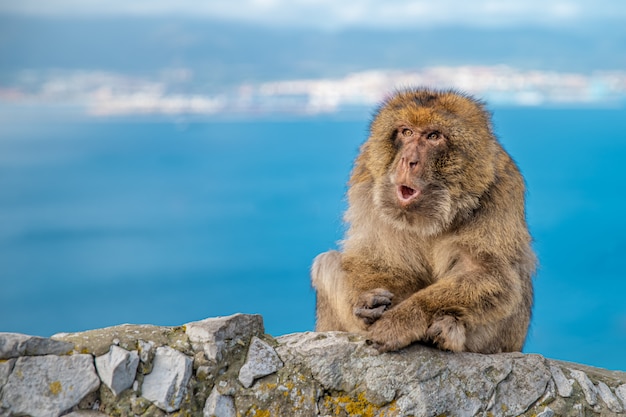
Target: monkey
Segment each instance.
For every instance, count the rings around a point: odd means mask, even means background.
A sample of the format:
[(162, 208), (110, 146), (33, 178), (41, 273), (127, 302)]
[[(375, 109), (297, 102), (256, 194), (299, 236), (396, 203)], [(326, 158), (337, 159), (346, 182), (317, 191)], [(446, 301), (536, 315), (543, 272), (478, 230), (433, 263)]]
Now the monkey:
[(462, 92), (424, 88), (410, 88), (394, 92), (376, 111), (369, 127), (369, 136), (361, 146), (348, 182), (345, 237), (340, 243), (340, 251), (332, 250), (316, 256), (311, 269), (311, 281), (316, 293), (316, 331), (343, 331), (361, 333), (378, 352), (396, 351), (416, 342), (453, 352), (493, 353), (519, 351), (523, 348), (530, 321), (533, 298), (532, 280), (536, 269), (536, 260), (526, 219), (524, 180), (518, 167), (494, 134), (490, 114), (482, 101)]

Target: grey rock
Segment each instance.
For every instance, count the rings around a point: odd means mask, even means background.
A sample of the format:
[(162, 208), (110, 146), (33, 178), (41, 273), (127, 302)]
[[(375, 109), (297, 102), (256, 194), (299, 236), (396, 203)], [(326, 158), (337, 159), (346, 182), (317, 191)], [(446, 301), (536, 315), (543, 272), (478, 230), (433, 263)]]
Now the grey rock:
[(77, 410), (64, 415), (63, 417), (108, 417), (108, 415), (104, 413), (94, 410)]
[(247, 358), (239, 373), (239, 380), (244, 387), (248, 388), (253, 384), (254, 380), (274, 373), (284, 365), (273, 348), (265, 342), (254, 336), (249, 347)]
[(16, 359), (14, 358), (12, 359), (0, 361), (0, 393), (2, 389), (2, 388), (6, 383), (15, 363)]
[(570, 369), (570, 372), (573, 378), (577, 381), (581, 388), (584, 394), (586, 400), (589, 405), (593, 406), (597, 404), (597, 392), (596, 388), (585, 372), (578, 370), (574, 370)]
[(615, 395), (614, 395), (609, 387), (603, 382), (599, 381), (597, 384), (597, 391), (600, 396), (604, 402), (610, 410), (617, 413), (622, 413), (623, 409), (622, 405)]
[(557, 389), (558, 395), (562, 397), (570, 397), (573, 392), (573, 380), (566, 378), (560, 367), (551, 364), (550, 369), (551, 373), (556, 385)]
[(624, 409), (626, 409), (626, 384), (622, 384), (615, 389), (615, 393), (616, 395), (622, 402)]
[(233, 396), (223, 395), (219, 393), (215, 386), (207, 399), (203, 411), (203, 417), (236, 417), (236, 411)]
[(2, 391), (2, 403), (13, 415), (29, 415), (35, 417), (57, 417), (63, 412), (77, 405), (85, 396), (99, 388), (100, 382), (94, 368), (92, 355), (77, 354), (70, 356), (45, 356), (21, 357), (17, 360), (5, 386)]
[(111, 345), (110, 351), (106, 354), (95, 358), (95, 365), (99, 376), (103, 383), (117, 396), (123, 391), (131, 387), (135, 378), (139, 360), (139, 356), (137, 351), (128, 351), (116, 345)]
[(517, 416), (524, 412), (544, 394), (551, 377), (548, 367), (542, 357), (537, 355), (526, 355), (513, 361), (513, 368), (511, 373), (508, 378), (500, 383), (496, 389), (496, 393), (495, 410), (501, 411), (503, 416)]
[[(276, 349), (279, 355), (289, 366), (310, 369), (314, 379), (320, 383), (323, 391), (336, 391), (352, 393), (361, 404), (367, 404), (380, 413), (403, 415), (442, 415), (473, 416), (489, 410), (495, 415), (517, 415), (524, 412), (544, 395), (551, 376), (544, 359), (536, 355), (509, 354), (485, 355), (466, 353), (449, 353), (417, 345), (396, 352), (379, 355), (359, 337), (343, 333), (331, 332), (289, 335), (278, 338), (279, 345)], [(324, 400), (320, 414), (335, 414), (337, 405)], [(331, 405), (324, 409), (325, 404)]]
[(191, 348), (188, 338), (185, 334), (181, 326), (173, 327), (169, 327), (149, 325), (140, 325), (124, 324), (121, 325), (75, 333), (62, 333), (53, 335), (51, 339), (69, 342), (75, 346), (74, 350), (81, 353), (90, 353), (97, 357), (103, 355), (109, 351), (111, 345), (117, 345), (129, 351), (138, 350), (138, 340), (150, 341), (156, 346), (163, 346), (167, 345), (176, 349), (186, 354), (191, 354)]
[(255, 315), (235, 314), (230, 316), (204, 319), (200, 321), (185, 324), (185, 331), (195, 351), (204, 351), (208, 359), (215, 361), (220, 361), (226, 352), (236, 345), (241, 344), (247, 345), (252, 336), (260, 336), (264, 333), (263, 318), (259, 315)]
[(146, 363), (150, 361), (153, 354), (154, 349), (155, 345), (154, 342), (150, 341), (138, 340), (138, 347), (139, 355), (141, 362)]
[(553, 417), (555, 414), (553, 410), (548, 407), (546, 407), (541, 413), (537, 414), (537, 416), (535, 417)]
[(178, 410), (186, 393), (187, 387), (192, 374), (192, 359), (180, 352), (167, 346), (157, 348), (154, 358), (152, 372), (145, 376), (142, 387), (142, 396), (151, 401), (158, 407), (167, 412), (172, 412)]
[[(28, 345), (29, 336), (20, 335), (4, 339), (4, 351), (12, 355), (23, 353), (21, 357), (0, 360), (0, 417), (29, 416), (55, 417), (71, 411), (69, 417), (106, 417), (98, 409), (116, 416), (164, 417), (167, 413), (199, 417), (231, 417), (240, 415), (308, 417), (315, 416), (402, 416), (406, 415), (503, 416), (579, 417), (585, 414), (610, 417), (626, 415), (626, 373), (549, 360), (537, 355), (510, 353), (489, 355), (444, 352), (417, 344), (396, 352), (379, 354), (360, 336), (341, 332), (293, 334), (274, 339), (264, 334), (260, 316), (235, 315), (172, 327), (125, 325), (79, 333), (52, 336), (74, 346), (72, 355), (24, 356), (29, 353), (46, 351), (39, 342)], [(120, 395), (116, 397), (107, 389), (96, 390), (100, 382), (95, 372), (93, 356), (97, 357), (99, 374)], [(125, 384), (115, 385), (116, 373), (127, 367), (131, 369), (121, 371)], [(133, 392), (122, 391), (132, 378)], [(208, 395), (205, 404), (197, 402)], [(86, 351), (93, 355), (77, 355)]]
[(16, 358), (20, 356), (58, 355), (66, 354), (72, 350), (74, 346), (72, 343), (64, 342), (36, 336), (32, 336), (16, 333), (4, 333), (0, 332), (0, 359)]

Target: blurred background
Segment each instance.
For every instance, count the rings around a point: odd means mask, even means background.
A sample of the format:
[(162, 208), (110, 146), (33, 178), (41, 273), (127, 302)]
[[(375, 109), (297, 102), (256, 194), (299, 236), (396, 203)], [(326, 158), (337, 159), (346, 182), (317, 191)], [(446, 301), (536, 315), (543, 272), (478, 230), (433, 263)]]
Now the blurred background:
[(528, 218), (539, 259), (534, 315), (525, 352), (626, 371), (626, 281), (623, 265), (626, 252), (625, 190), (626, 121), (626, 4), (617, 0), (507, 1), (442, 1), (214, 0), (209, 2), (161, 0), (19, 0), (0, 0), (0, 330), (45, 336), (130, 322), (171, 325), (238, 312), (263, 314), (267, 333), (275, 335), (314, 329), (314, 294), (309, 283), (309, 266), (317, 253), (336, 247), (343, 233), (344, 194), (351, 166), (377, 104), (395, 89), (411, 86), (458, 88), (486, 100), (494, 118), (494, 129), (525, 175), (528, 188)]

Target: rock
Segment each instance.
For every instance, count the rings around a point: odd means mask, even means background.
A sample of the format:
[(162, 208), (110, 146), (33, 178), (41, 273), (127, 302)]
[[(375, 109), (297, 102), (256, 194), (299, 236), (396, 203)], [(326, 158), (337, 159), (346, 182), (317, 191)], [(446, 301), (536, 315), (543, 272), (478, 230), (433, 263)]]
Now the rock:
[(551, 364), (550, 369), (551, 373), (555, 382), (558, 393), (561, 397), (571, 397), (573, 390), (573, 380), (566, 378), (560, 367), (552, 365)]
[(615, 389), (615, 393), (618, 398), (622, 401), (624, 409), (626, 409), (626, 384), (624, 384), (619, 386)]
[(612, 392), (610, 388), (603, 382), (599, 381), (597, 384), (597, 391), (604, 402), (612, 412), (613, 411), (620, 414), (623, 410), (622, 404), (620, 402)]
[(57, 417), (63, 412), (75, 406), (86, 396), (97, 389), (100, 383), (94, 368), (92, 355), (79, 354), (71, 356), (48, 356), (20, 357), (16, 362), (6, 384), (2, 390), (2, 405), (7, 408), (15, 415), (29, 415), (35, 417)]
[[(545, 392), (551, 376), (544, 358), (536, 355), (507, 354), (497, 355), (481, 355), (468, 353), (454, 354), (416, 345), (395, 353), (379, 355), (361, 339), (348, 334), (331, 332), (323, 334), (311, 333), (285, 336), (278, 339), (280, 344), (277, 350), (281, 358), (292, 365), (296, 364), (310, 369), (315, 379), (327, 390), (353, 393), (351, 399), (382, 414), (401, 415), (447, 415), (474, 416), (483, 411), (491, 411), (499, 415), (519, 415), (531, 407)], [(322, 413), (333, 414), (351, 405), (350, 401), (339, 402), (328, 400)]]
[(63, 417), (109, 417), (108, 415), (98, 411), (92, 410), (78, 410), (64, 415)]
[(597, 404), (597, 391), (593, 383), (589, 378), (583, 371), (570, 369), (570, 372), (573, 378), (577, 381), (581, 388), (584, 394), (586, 400), (589, 405), (593, 406)]
[(139, 361), (139, 356), (137, 351), (128, 351), (115, 345), (111, 345), (110, 351), (106, 354), (95, 358), (95, 365), (99, 376), (102, 382), (117, 396), (126, 389), (131, 387), (135, 379), (136, 372)]
[(52, 336), (52, 339), (62, 341), (70, 342), (75, 346), (74, 351), (81, 353), (90, 353), (95, 356), (99, 356), (103, 355), (109, 351), (111, 345), (117, 345), (129, 351), (138, 350), (138, 341), (140, 340), (152, 342), (154, 346), (169, 346), (187, 354), (193, 355), (188, 338), (185, 334), (182, 326), (176, 327), (165, 327), (149, 325), (137, 325), (125, 324), (121, 325), (75, 333), (61, 333)]
[(537, 414), (537, 417), (553, 417), (555, 414), (553, 410), (548, 407), (546, 407), (541, 413)]
[(247, 358), (239, 373), (239, 380), (244, 387), (248, 388), (253, 384), (254, 380), (274, 373), (284, 365), (273, 348), (265, 342), (254, 335), (249, 348)]
[(192, 359), (180, 352), (167, 346), (157, 348), (154, 359), (152, 372), (145, 376), (142, 387), (142, 396), (151, 401), (158, 407), (167, 412), (172, 412), (178, 410), (185, 394), (192, 372)]
[(154, 342), (150, 341), (138, 340), (138, 349), (140, 360), (144, 363), (148, 363), (152, 358), (155, 345)]
[(261, 315), (252, 315), (237, 314), (229, 316), (205, 319), (200, 321), (185, 324), (185, 331), (191, 342), (194, 350), (199, 351), (203, 350), (209, 360), (220, 361), (228, 351), (238, 344), (246, 346), (252, 336), (261, 336), (264, 332), (263, 321)]
[(493, 409), (501, 412), (503, 416), (517, 416), (529, 409), (531, 405), (541, 398), (546, 391), (547, 385), (552, 376), (546, 363), (545, 359), (537, 355), (526, 355), (513, 360), (511, 373), (507, 379), (498, 384), (496, 388), (496, 400)]
[(16, 359), (14, 358), (12, 359), (4, 360), (0, 360), (0, 393), (2, 389), (2, 388), (6, 383), (15, 363)]
[(217, 388), (214, 387), (206, 402), (203, 412), (203, 417), (236, 417), (236, 411), (233, 398), (227, 395), (223, 395), (218, 392)]
[(75, 347), (71, 343), (53, 340), (52, 339), (15, 333), (0, 333), (0, 359), (16, 358), (20, 356), (58, 355), (70, 352)]
[[(432, 416), (447, 415), (464, 417), (507, 416), (574, 417), (587, 416), (626, 417), (626, 373), (551, 360), (532, 354), (510, 353), (489, 355), (445, 352), (417, 344), (396, 352), (378, 354), (361, 336), (340, 332), (291, 334), (276, 339), (264, 334), (260, 316), (233, 315), (174, 327), (125, 325), (79, 333), (56, 335), (52, 339), (74, 345), (74, 352), (37, 356), (26, 355), (48, 351), (51, 342), (20, 335), (3, 339), (3, 352), (19, 357), (0, 360), (0, 417), (29, 416), (56, 417), (68, 412), (69, 417), (135, 416), (150, 417), (184, 416), (188, 417), (281, 416), (299, 417), (340, 416), (388, 417), (414, 415)], [(98, 373), (108, 388), (98, 389)]]

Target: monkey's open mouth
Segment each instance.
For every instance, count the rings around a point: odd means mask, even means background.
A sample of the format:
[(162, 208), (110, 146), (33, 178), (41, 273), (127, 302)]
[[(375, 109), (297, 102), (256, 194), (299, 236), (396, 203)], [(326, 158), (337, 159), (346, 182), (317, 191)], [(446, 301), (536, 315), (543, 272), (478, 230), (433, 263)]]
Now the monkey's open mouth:
[(405, 185), (399, 185), (397, 188), (397, 195), (399, 200), (401, 204), (406, 205), (419, 196), (420, 192), (419, 190), (410, 187)]

